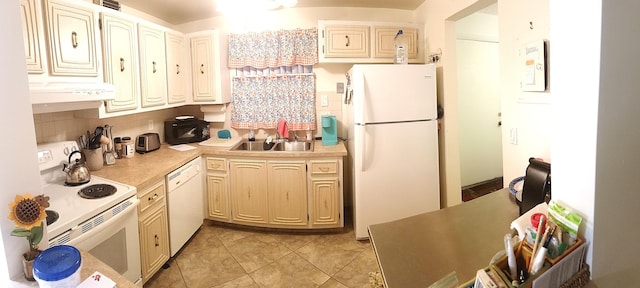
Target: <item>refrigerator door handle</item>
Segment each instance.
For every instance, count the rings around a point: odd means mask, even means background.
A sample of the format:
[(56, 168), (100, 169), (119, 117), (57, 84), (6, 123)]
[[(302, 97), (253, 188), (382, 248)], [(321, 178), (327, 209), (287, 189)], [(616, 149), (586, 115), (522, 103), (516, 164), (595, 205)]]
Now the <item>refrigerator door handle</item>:
[(367, 137), (366, 139), (367, 132), (366, 134), (367, 125), (362, 125), (361, 128), (363, 129), (358, 129), (359, 133), (358, 138), (361, 139), (362, 143), (360, 151), (361, 151), (361, 156), (360, 154), (358, 158), (359, 160), (360, 171), (363, 172), (365, 171), (365, 157), (367, 154)]

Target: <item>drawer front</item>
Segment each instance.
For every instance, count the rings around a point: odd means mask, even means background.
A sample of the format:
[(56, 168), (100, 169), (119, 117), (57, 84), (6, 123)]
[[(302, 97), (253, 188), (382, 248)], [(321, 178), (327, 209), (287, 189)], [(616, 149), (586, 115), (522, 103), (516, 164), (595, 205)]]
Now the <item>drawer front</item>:
[(140, 214), (152, 207), (160, 204), (158, 203), (164, 203), (166, 196), (166, 192), (165, 188), (164, 181), (160, 181), (152, 186), (152, 187), (139, 194), (140, 203), (138, 207)]
[(311, 174), (315, 176), (322, 175), (334, 175), (338, 173), (338, 161), (311, 161), (310, 165), (311, 167)]
[(221, 172), (227, 172), (227, 160), (223, 158), (217, 158), (207, 157), (206, 160), (207, 170)]

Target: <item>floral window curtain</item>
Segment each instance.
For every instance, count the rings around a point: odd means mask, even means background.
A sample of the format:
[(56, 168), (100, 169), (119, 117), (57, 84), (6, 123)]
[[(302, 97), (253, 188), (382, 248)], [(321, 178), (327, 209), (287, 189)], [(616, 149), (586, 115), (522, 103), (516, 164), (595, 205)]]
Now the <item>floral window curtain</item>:
[(266, 76), (233, 77), (233, 103), (234, 107), (231, 118), (232, 128), (249, 129), (276, 129), (278, 120), (283, 119), (288, 121), (289, 130), (316, 130), (315, 115), (315, 76), (311, 74), (279, 74)]
[(238, 76), (233, 78), (231, 127), (242, 129), (276, 129), (278, 120), (283, 119), (287, 121), (289, 130), (316, 130), (315, 115), (315, 76), (312, 72), (312, 65), (318, 62), (317, 45), (317, 28), (309, 29), (283, 30), (268, 32), (237, 34), (229, 35), (229, 57), (228, 66), (236, 69)]
[(257, 68), (268, 68), (284, 66), (305, 65), (312, 65), (318, 62), (317, 43), (318, 36), (316, 27), (311, 29), (282, 30), (276, 31), (258, 32), (254, 32), (242, 34), (231, 34), (229, 37), (228, 67), (233, 68), (242, 68), (246, 66)]

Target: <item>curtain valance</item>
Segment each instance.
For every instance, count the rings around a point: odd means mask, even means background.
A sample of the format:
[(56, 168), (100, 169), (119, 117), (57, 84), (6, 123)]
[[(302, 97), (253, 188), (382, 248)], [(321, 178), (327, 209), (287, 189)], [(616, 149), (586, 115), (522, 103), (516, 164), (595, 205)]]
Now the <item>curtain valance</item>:
[(317, 45), (318, 41), (317, 28), (309, 29), (281, 30), (276, 31), (256, 32), (252, 32), (240, 34), (229, 34), (228, 66), (231, 68), (241, 68), (247, 66), (258, 68), (263, 68), (300, 65), (312, 65), (318, 63), (318, 54)]

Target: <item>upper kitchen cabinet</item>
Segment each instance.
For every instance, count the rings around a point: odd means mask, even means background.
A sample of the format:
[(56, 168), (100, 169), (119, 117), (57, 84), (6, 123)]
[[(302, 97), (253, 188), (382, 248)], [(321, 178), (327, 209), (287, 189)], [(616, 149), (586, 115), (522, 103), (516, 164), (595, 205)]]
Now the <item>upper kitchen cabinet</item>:
[(27, 65), (27, 70), (29, 74), (40, 74), (44, 73), (44, 66), (41, 48), (43, 44), (42, 23), (37, 19), (41, 18), (41, 2), (38, 0), (20, 0), (20, 10), (22, 21), (23, 35), (25, 54)]
[(135, 23), (120, 16), (102, 13), (102, 34), (105, 81), (112, 84), (117, 87), (116, 92), (116, 98), (106, 102), (106, 112), (112, 112), (130, 110), (135, 110), (138, 106), (140, 96), (139, 91), (137, 45), (136, 28)]
[(325, 58), (370, 58), (369, 45), (370, 45), (369, 34), (369, 26), (359, 25), (327, 25), (322, 30), (320, 35), (325, 40), (321, 50)]
[(46, 12), (45, 13), (46, 18), (49, 52), (50, 57), (49, 62), (51, 76), (70, 76), (93, 77), (98, 76), (98, 58), (96, 54), (95, 23), (95, 13), (92, 9), (62, 1), (54, 0), (45, 1)]
[(188, 60), (187, 58), (188, 52), (184, 35), (177, 32), (165, 32), (166, 45), (167, 77), (167, 100), (170, 104), (186, 102), (186, 85), (188, 78), (187, 73), (188, 65)]
[(193, 102), (200, 104), (222, 104), (230, 102), (231, 95), (230, 88), (230, 75), (226, 63), (227, 47), (228, 39), (216, 30), (212, 30), (190, 35), (191, 55), (193, 90)]
[(139, 23), (138, 27), (141, 86), (142, 107), (147, 107), (164, 105), (167, 100), (167, 77), (165, 43), (164, 31), (159, 30)]
[(393, 59), (395, 56), (395, 37), (398, 31), (402, 28), (404, 37), (407, 39), (408, 49), (407, 47), (408, 60), (418, 60), (418, 28), (381, 26), (374, 26), (372, 32), (374, 36), (373, 55), (374, 58), (386, 58)]
[(405, 36), (408, 40), (408, 57), (410, 63), (424, 63), (422, 55), (419, 51), (419, 45), (422, 41), (423, 37), (420, 33), (420, 26), (416, 24), (406, 23), (397, 23), (329, 20), (321, 20), (318, 22), (319, 36), (318, 46), (319, 56), (319, 62), (324, 63), (393, 63), (393, 59), (395, 55), (395, 36), (399, 29), (402, 29)]

